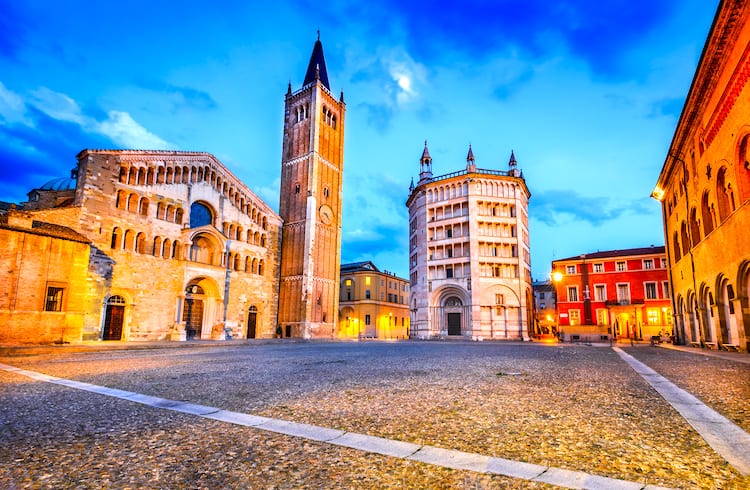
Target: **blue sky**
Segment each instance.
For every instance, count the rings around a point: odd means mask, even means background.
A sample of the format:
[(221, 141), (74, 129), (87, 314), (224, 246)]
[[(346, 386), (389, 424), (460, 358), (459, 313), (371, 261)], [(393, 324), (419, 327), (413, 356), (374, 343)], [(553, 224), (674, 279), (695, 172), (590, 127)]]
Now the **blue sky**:
[(540, 280), (549, 274), (551, 260), (593, 251), (663, 244), (660, 207), (649, 195), (657, 179), (718, 2), (714, 0), (515, 0), (440, 2), (383, 0), (364, 2), (294, 0), (288, 2), (218, 1), (144, 2), (0, 0), (0, 201), (25, 201), (27, 192), (53, 178), (67, 176), (81, 148), (168, 149), (211, 152), (272, 207), (277, 210), (284, 96), (289, 80), (296, 91), (301, 85), (318, 29), (321, 33), (332, 92), (343, 90), (347, 101), (342, 261), (372, 260), (380, 267), (408, 278), (408, 213), (404, 205), (411, 177), (417, 175), (424, 141), (428, 140), (435, 175), (463, 169), (470, 143), (479, 168), (505, 169), (512, 149), (531, 191), (530, 224), (533, 276)]

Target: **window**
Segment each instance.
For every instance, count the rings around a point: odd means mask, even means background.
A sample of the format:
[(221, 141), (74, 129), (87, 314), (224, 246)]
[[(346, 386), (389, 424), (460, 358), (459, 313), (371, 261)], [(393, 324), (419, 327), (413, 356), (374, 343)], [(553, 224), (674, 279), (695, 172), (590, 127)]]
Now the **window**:
[(448, 238), (452, 238), (452, 228), (447, 228), (446, 231), (446, 237)]
[(539, 295), (539, 299), (545, 299), (545, 294), (544, 292), (540, 292)]
[(595, 294), (595, 300), (598, 301), (606, 301), (606, 286), (602, 284), (599, 284), (594, 286)]
[(568, 301), (578, 301), (578, 291), (576, 286), (568, 286), (567, 291)]
[(566, 270), (567, 274), (575, 274), (576, 272), (576, 266), (574, 265), (568, 265), (567, 267), (566, 265)]
[(295, 194), (299, 194), (300, 190), (300, 184), (296, 183), (298, 184), (295, 184)]
[(596, 310), (597, 321), (597, 325), (601, 325), (600, 326), (608, 324), (607, 319), (608, 315), (607, 314), (607, 309), (601, 309), (601, 308)]
[(352, 280), (350, 279), (346, 279), (345, 281), (345, 285), (349, 287), (352, 285)]
[(647, 321), (648, 325), (658, 325), (659, 323), (659, 310), (656, 308), (651, 308), (647, 309)]
[(371, 323), (371, 318), (369, 314), (366, 314), (365, 317), (365, 325), (370, 325)]
[(599, 273), (603, 272), (603, 264), (599, 263), (593, 265), (593, 270), (595, 273)]
[(569, 322), (571, 326), (578, 325), (580, 324), (580, 310), (575, 309), (577, 310), (570, 310), (568, 311), (569, 315)]
[(365, 292), (365, 295), (366, 299), (371, 299), (371, 292), (368, 288)]
[(44, 311), (58, 312), (62, 311), (63, 295), (64, 291), (63, 287), (48, 286), (47, 291), (45, 304)]
[(370, 276), (366, 276), (365, 279), (365, 285), (371, 285), (371, 278)]
[(505, 303), (503, 294), (495, 294), (495, 304), (498, 305), (504, 305)]
[(668, 281), (663, 281), (662, 286), (663, 298), (668, 299), (670, 298), (670, 294), (669, 283)]
[[(209, 225), (213, 223), (213, 214), (210, 208), (204, 204), (197, 202), (191, 204), (190, 211), (190, 227), (195, 228), (200, 227), (205, 225)], [(169, 217), (165, 215), (165, 220)]]
[(617, 284), (617, 298), (620, 303), (628, 303), (630, 299), (629, 284)]
[(653, 259), (644, 259), (643, 262), (643, 268), (647, 270), (650, 270), (654, 268), (654, 263)]
[(667, 268), (667, 263), (666, 258), (661, 258), (660, 260), (661, 264), (661, 268)]
[(625, 271), (626, 269), (626, 262), (624, 261), (620, 261), (616, 262), (616, 270), (619, 271)]
[(648, 282), (650, 283), (645, 283), (645, 293), (646, 299), (657, 299), (657, 295), (656, 284), (655, 282)]
[(449, 266), (450, 267), (446, 267), (446, 278), (453, 278), (453, 268)]

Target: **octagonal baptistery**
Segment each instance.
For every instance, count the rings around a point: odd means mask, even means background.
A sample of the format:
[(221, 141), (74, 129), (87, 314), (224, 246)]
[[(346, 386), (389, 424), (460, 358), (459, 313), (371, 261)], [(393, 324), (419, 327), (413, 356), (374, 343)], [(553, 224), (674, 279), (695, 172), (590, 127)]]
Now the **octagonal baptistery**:
[(70, 287), (86, 287), (89, 292), (89, 310), (81, 338), (106, 340), (209, 339), (273, 337), (277, 315), (278, 267), (281, 218), (210, 153), (200, 152), (125, 150), (84, 150), (78, 154), (77, 184), (74, 201), (70, 207), (35, 211), (39, 219), (71, 227), (91, 240), (95, 252), (91, 254), (88, 283)]
[(433, 177), (432, 160), (425, 142), (417, 185), (412, 184), (406, 204), (409, 210), (411, 338), (469, 338), (475, 340), (529, 340), (533, 328), (532, 295), (528, 223), (528, 202), (530, 193), (512, 152), (507, 170), (478, 169), (470, 146), (465, 169)]

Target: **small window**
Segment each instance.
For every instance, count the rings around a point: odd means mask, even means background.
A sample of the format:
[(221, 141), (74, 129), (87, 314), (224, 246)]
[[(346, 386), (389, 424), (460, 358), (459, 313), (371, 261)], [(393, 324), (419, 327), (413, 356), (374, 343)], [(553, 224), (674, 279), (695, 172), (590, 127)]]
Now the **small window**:
[(616, 262), (616, 270), (619, 271), (625, 271), (626, 269), (626, 262), (624, 261), (620, 261)]
[(300, 184), (295, 184), (295, 194), (299, 194), (300, 190)]
[(599, 263), (597, 263), (593, 265), (593, 270), (595, 273), (599, 273), (603, 272), (603, 264)]
[(371, 299), (371, 292), (369, 289), (365, 291), (365, 295), (366, 299)]
[(657, 299), (657, 294), (656, 283), (654, 282), (650, 282), (645, 284), (645, 291), (646, 299)]
[(577, 287), (575, 286), (569, 286), (567, 289), (568, 302), (569, 301), (573, 302), (578, 301), (578, 294)]
[(327, 198), (329, 197), (329, 194), (330, 192), (328, 187), (325, 187), (323, 191), (324, 197)]
[(453, 278), (453, 268), (451, 267), (446, 267), (446, 278)]
[(644, 259), (643, 262), (643, 268), (647, 270), (650, 270), (654, 268), (654, 264), (653, 259)]
[(345, 281), (345, 285), (347, 286), (351, 286), (352, 284), (352, 280), (350, 279), (346, 279)]
[(48, 286), (47, 291), (44, 311), (57, 312), (62, 311), (64, 288), (62, 287)]
[(595, 300), (598, 301), (606, 301), (606, 292), (605, 285), (596, 285), (594, 286), (595, 292)]
[(495, 294), (495, 304), (498, 305), (503, 305), (505, 304), (504, 295), (502, 294)]
[(576, 266), (574, 265), (568, 265), (567, 267), (566, 265), (566, 270), (567, 274), (575, 274), (576, 272)]
[(366, 314), (365, 317), (365, 325), (370, 325), (371, 321), (371, 318), (369, 314)]

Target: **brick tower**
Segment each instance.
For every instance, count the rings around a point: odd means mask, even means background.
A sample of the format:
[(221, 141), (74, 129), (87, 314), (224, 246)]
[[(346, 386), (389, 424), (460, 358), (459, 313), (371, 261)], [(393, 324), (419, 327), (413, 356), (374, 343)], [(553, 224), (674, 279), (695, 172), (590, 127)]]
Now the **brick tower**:
[(341, 243), (341, 225), (345, 104), (342, 92), (338, 100), (331, 94), (322, 45), (318, 36), (314, 46), (302, 87), (293, 93), (290, 84), (285, 98), (285, 108), (279, 213), (283, 219), (279, 304), (278, 321), (284, 337), (328, 338), (337, 336)]

